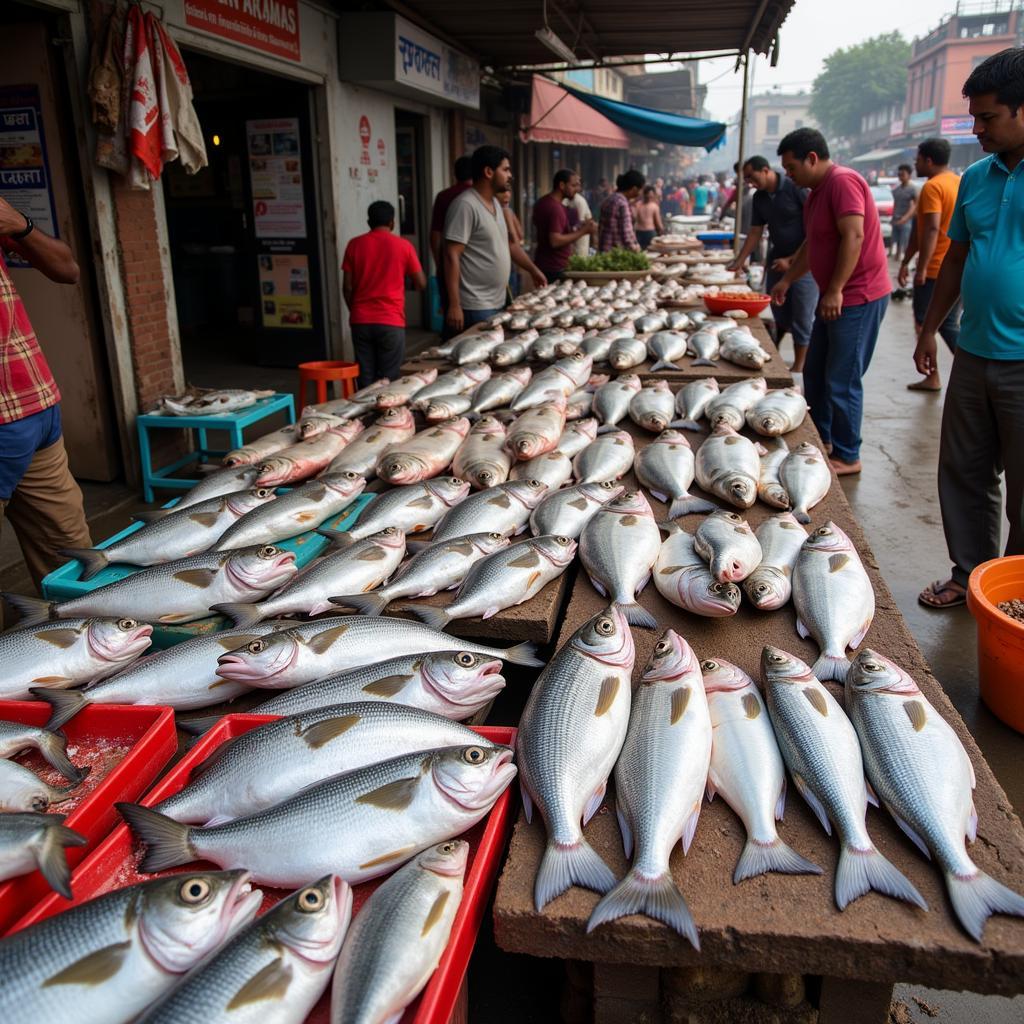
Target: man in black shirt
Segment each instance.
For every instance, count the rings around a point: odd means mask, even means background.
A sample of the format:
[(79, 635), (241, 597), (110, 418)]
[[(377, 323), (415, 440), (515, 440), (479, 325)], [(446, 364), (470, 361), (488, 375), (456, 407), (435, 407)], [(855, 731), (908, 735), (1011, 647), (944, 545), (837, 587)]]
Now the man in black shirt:
[[(744, 181), (757, 189), (753, 199), (751, 226), (741, 251), (728, 268), (736, 270), (742, 268), (761, 240), (766, 225), (768, 229), (770, 243), (763, 292), (768, 294), (789, 268), (790, 260), (804, 240), (803, 208), (808, 190), (799, 188), (786, 175), (772, 169), (764, 156), (751, 156), (742, 168)], [(778, 342), (789, 331), (793, 336), (795, 357), (791, 369), (795, 372), (802, 372), (818, 303), (818, 289), (811, 274), (807, 273), (790, 286), (784, 305), (771, 307), (776, 324)]]

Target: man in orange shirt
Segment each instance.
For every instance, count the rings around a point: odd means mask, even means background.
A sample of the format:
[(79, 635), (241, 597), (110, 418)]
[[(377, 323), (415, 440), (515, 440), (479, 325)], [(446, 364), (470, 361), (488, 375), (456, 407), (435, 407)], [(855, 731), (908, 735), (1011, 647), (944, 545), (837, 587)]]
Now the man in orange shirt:
[[(916, 253), (918, 259), (913, 281), (913, 311), (918, 332), (923, 323), (950, 240), (947, 233), (957, 199), (960, 177), (949, 169), (950, 143), (943, 138), (929, 138), (919, 145), (915, 161), (916, 174), (927, 179), (918, 196), (916, 215), (917, 232), (912, 235), (897, 278), (901, 287), (906, 287), (909, 274), (909, 263)], [(955, 352), (959, 335), (961, 304), (957, 301), (938, 330), (951, 351)], [(936, 392), (941, 390), (941, 381), (936, 367), (924, 379), (907, 385), (910, 390)]]

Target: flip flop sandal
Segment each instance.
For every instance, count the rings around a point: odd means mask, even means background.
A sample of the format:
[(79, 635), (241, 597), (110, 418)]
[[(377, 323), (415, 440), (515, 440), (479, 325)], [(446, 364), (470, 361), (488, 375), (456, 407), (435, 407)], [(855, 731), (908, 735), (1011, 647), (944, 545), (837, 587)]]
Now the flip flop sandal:
[[(955, 583), (951, 580), (935, 580), (918, 595), (918, 602), (927, 607), (939, 610), (960, 606), (966, 603), (966, 592), (961, 593)], [(957, 595), (953, 600), (946, 601), (930, 600), (929, 597), (934, 598), (947, 592), (952, 592)]]
[(906, 386), (907, 390), (934, 393), (938, 393), (942, 391), (942, 386), (936, 387), (927, 386), (922, 381), (910, 383)]

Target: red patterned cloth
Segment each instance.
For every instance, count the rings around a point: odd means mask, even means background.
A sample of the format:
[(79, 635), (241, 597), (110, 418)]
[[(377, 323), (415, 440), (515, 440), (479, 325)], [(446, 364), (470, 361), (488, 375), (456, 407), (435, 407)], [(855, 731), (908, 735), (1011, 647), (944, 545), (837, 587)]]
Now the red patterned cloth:
[(638, 245), (628, 199), (620, 192), (615, 192), (606, 199), (601, 207), (600, 214), (599, 243), (598, 248), (600, 252), (607, 252), (614, 248), (634, 248)]

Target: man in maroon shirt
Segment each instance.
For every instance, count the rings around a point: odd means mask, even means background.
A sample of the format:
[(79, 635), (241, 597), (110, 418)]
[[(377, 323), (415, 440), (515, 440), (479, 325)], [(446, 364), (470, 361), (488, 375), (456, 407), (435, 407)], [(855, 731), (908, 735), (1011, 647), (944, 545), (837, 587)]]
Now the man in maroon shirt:
[(533, 209), (532, 219), (536, 234), (535, 264), (545, 275), (549, 282), (557, 280), (564, 274), (573, 251), (573, 243), (586, 235), (597, 233), (594, 220), (587, 220), (575, 228), (570, 225), (569, 211), (563, 202), (573, 199), (580, 189), (580, 177), (576, 172), (563, 168), (555, 174), (552, 191), (538, 200)]
[[(443, 266), (441, 250), (445, 220), (449, 208), (455, 197), (472, 185), (472, 160), (470, 156), (464, 155), (455, 160), (453, 171), (454, 183), (437, 194), (434, 200), (431, 217), (429, 241), (432, 256), (439, 275)], [(444, 295), (443, 287), (440, 294)]]

